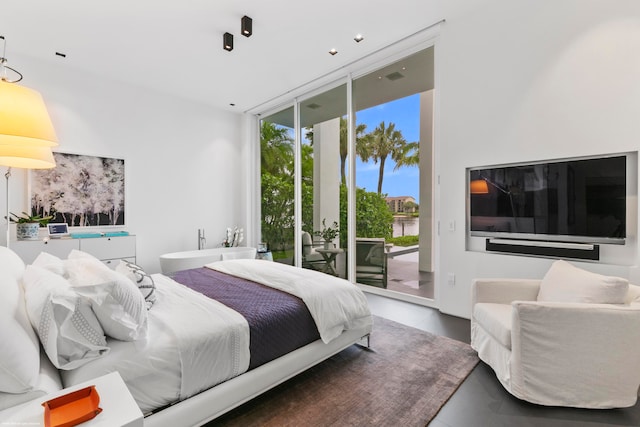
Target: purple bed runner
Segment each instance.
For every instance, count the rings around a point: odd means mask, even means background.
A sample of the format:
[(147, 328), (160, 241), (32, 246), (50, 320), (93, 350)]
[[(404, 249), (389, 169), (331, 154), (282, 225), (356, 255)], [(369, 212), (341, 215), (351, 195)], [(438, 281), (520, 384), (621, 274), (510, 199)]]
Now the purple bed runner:
[(285, 292), (250, 281), (206, 268), (198, 268), (174, 272), (170, 277), (194, 290), (218, 301), (238, 312), (247, 319), (250, 330), (250, 370), (320, 338), (316, 325), (308, 309), (302, 300)]

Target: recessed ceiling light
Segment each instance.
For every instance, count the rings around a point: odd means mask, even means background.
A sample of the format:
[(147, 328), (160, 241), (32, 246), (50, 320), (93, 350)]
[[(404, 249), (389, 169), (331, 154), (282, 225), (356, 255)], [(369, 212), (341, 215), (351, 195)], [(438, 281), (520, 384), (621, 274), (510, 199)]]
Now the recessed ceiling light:
[(364, 38), (362, 34), (357, 34), (354, 39), (355, 41), (359, 43), (360, 42), (363, 40), (364, 40)]
[(332, 48), (329, 52), (332, 56), (337, 54), (339, 52), (334, 48)]

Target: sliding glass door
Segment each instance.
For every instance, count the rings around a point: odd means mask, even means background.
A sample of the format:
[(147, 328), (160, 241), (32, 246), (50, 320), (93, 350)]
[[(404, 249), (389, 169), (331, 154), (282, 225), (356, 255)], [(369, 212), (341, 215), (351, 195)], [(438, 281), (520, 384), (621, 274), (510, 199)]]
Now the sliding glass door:
[(343, 84), (303, 100), (299, 103), (300, 121), (300, 138), (302, 207), (302, 266), (345, 278), (347, 277), (346, 259), (347, 249), (346, 182), (347, 118), (347, 98), (346, 85)]
[(356, 119), (355, 127), (357, 160), (356, 167), (356, 281), (360, 283), (401, 293), (426, 298), (434, 298), (434, 285), (431, 258), (432, 203), (432, 127), (434, 75), (434, 48), (428, 48), (356, 79), (353, 83), (353, 100)]
[(295, 229), (295, 206), (294, 177), (295, 143), (294, 108), (290, 107), (263, 118), (260, 122), (261, 194), (261, 241), (266, 244), (275, 261), (294, 265)]
[(295, 100), (292, 106), (268, 115), (261, 120), (262, 238), (272, 251), (276, 260), (338, 276), (365, 285), (373, 292), (402, 294), (434, 299), (432, 258), (433, 224), (432, 214), (433, 182), (434, 47), (430, 47), (374, 71), (333, 85)]

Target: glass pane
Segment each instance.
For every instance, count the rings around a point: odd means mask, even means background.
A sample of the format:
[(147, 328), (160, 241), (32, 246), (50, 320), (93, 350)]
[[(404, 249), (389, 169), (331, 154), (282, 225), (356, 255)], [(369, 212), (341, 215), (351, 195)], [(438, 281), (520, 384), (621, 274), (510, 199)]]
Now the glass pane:
[(346, 85), (342, 85), (300, 102), (302, 185), (302, 266), (346, 278), (347, 274), (346, 263), (347, 229), (346, 154), (347, 150)]
[(271, 252), (274, 261), (293, 264), (294, 256), (294, 143), (295, 139), (293, 106), (260, 120), (261, 130), (260, 134), (261, 154), (261, 240)]
[(420, 257), (430, 257), (430, 242), (420, 247), (420, 231), (431, 232), (431, 216), (427, 213), (421, 221), (420, 195), (431, 195), (430, 167), (422, 172), (420, 166), (431, 162), (431, 135), (426, 125), (431, 123), (433, 80), (433, 48), (429, 48), (353, 81), (356, 123), (356, 282), (433, 299), (433, 274), (421, 271)]

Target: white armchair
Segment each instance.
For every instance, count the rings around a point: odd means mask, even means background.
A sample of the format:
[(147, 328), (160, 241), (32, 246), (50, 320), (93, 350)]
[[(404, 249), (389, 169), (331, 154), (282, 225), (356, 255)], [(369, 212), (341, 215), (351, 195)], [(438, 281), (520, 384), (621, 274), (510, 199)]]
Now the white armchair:
[(538, 301), (541, 286), (542, 280), (506, 279), (477, 279), (472, 283), (471, 345), (478, 352), (480, 359), (492, 367), (505, 389), (518, 398), (541, 405), (592, 408), (632, 407), (636, 402), (640, 383), (640, 301), (640, 287), (629, 285), (620, 304), (604, 304), (573, 302)]

